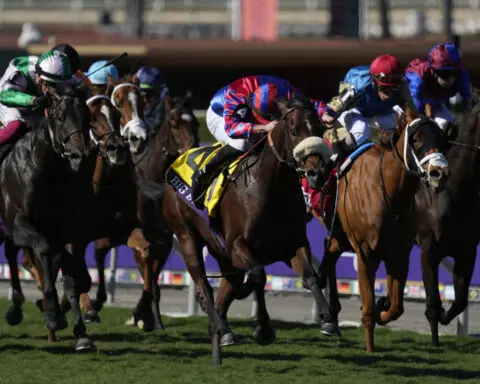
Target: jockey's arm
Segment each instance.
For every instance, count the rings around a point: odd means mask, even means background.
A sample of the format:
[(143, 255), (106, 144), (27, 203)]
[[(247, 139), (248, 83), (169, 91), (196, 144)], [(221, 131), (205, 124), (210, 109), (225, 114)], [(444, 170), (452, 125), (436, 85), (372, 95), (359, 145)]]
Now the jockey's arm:
[(31, 105), (34, 96), (30, 95), (19, 90), (14, 88), (8, 88), (0, 91), (0, 103), (8, 107), (27, 107)]

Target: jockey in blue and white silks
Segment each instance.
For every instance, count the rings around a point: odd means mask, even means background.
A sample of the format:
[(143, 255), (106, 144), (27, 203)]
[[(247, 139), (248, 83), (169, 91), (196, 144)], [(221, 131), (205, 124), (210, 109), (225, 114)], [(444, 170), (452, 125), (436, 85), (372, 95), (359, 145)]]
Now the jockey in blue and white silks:
[[(337, 112), (341, 113), (338, 120), (349, 132), (346, 138), (333, 144), (335, 151), (341, 153), (349, 152), (368, 140), (371, 134), (371, 124), (382, 130), (387, 130), (395, 128), (396, 123), (393, 113), (393, 107), (397, 105), (403, 105), (405, 94), (409, 94), (403, 83), (403, 70), (397, 58), (388, 54), (377, 57), (370, 66), (359, 66), (351, 68), (340, 85), (340, 95), (330, 103)], [(324, 114), (323, 120), (328, 123), (334, 119), (328, 114)]]

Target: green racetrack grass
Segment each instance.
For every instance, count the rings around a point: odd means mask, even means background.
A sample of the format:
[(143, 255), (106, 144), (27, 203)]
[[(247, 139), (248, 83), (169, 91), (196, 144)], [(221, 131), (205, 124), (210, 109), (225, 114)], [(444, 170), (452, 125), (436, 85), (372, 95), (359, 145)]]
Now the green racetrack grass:
[(282, 322), (274, 322), (277, 332), (277, 340), (273, 345), (264, 347), (254, 344), (252, 336), (252, 321), (233, 320), (230, 325), (240, 337), (242, 345), (223, 349), (223, 366), (211, 367), (211, 351), (207, 331), (207, 317), (185, 318), (164, 318), (167, 330), (149, 334), (135, 328), (122, 325), (131, 313), (128, 309), (106, 308), (101, 312), (102, 324), (88, 324), (88, 329), (98, 348), (97, 352), (77, 355), (73, 350), (72, 328), (57, 333), (61, 340), (53, 346), (47, 345), (43, 318), (32, 302), (26, 303), (23, 323), (16, 327), (7, 326), (3, 316), (9, 305), (7, 301), (0, 299), (0, 383), (154, 383), (222, 383), (226, 384), (247, 383), (309, 383), (361, 384), (366, 383), (480, 383), (480, 339), (442, 337), (443, 346), (435, 349), (429, 345), (430, 337), (409, 332), (394, 332), (384, 329), (376, 329), (377, 352), (369, 355), (364, 351), (364, 334), (362, 329), (344, 329), (342, 339), (321, 336), (317, 326)]

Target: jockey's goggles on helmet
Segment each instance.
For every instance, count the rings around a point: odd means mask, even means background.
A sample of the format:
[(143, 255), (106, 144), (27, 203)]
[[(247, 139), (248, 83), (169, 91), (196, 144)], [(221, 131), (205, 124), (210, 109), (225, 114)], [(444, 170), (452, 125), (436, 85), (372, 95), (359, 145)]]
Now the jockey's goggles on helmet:
[(377, 82), (376, 86), (378, 91), (380, 91), (389, 95), (391, 95), (400, 91), (400, 85), (386, 85), (378, 84)]
[(379, 74), (372, 74), (372, 78), (375, 82), (377, 85), (387, 87), (398, 87), (402, 84), (403, 80), (403, 76), (402, 74), (394, 73), (389, 74), (381, 73)]
[(434, 69), (434, 71), (435, 75), (443, 79), (447, 79), (453, 77), (455, 77), (457, 73), (457, 70), (454, 68), (449, 68), (447, 69)]

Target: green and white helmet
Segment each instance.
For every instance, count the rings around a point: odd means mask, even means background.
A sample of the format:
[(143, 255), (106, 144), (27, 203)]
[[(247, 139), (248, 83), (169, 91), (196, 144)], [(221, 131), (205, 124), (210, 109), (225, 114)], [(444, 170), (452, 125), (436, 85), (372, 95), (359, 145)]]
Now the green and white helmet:
[(64, 54), (60, 52), (56, 51), (50, 51), (42, 54), (39, 58), (37, 63), (35, 67), (37, 75), (39, 75), (41, 79), (51, 82), (56, 83), (62, 83), (71, 80), (73, 74), (70, 63), (68, 57)]

